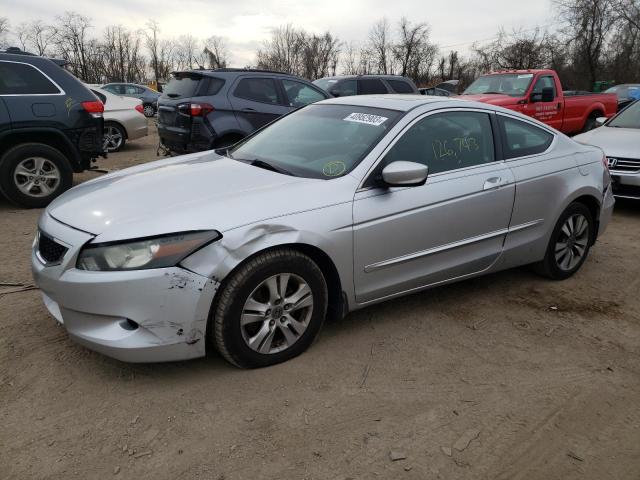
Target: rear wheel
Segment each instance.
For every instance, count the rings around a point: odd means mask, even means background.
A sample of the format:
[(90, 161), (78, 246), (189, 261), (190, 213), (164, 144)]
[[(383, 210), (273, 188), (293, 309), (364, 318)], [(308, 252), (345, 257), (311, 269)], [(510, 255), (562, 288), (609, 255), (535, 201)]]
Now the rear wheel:
[(73, 172), (66, 157), (58, 150), (48, 145), (37, 143), (27, 143), (10, 148), (0, 159), (0, 190), (11, 202), (27, 208), (39, 208), (44, 207), (56, 197), (72, 186)]
[(106, 122), (104, 126), (103, 135), (103, 147), (105, 151), (110, 152), (116, 152), (122, 149), (125, 144), (126, 140), (126, 134), (124, 129), (119, 125), (115, 123)]
[(325, 318), (328, 300), (327, 285), (320, 269), (310, 258), (293, 249), (279, 249), (260, 254), (243, 265), (227, 280), (219, 293), (218, 301), (213, 310), (208, 333), (211, 341), (226, 360), (241, 368), (262, 367), (282, 362), (294, 357), (306, 350), (316, 337)]
[(594, 221), (590, 211), (583, 203), (571, 203), (560, 217), (551, 236), (544, 260), (536, 266), (538, 271), (549, 278), (559, 280), (568, 278), (574, 274), (580, 269), (587, 257), (595, 234)]
[(145, 104), (143, 107), (143, 113), (145, 117), (150, 118), (154, 116), (156, 112), (156, 111), (155, 107), (151, 104)]

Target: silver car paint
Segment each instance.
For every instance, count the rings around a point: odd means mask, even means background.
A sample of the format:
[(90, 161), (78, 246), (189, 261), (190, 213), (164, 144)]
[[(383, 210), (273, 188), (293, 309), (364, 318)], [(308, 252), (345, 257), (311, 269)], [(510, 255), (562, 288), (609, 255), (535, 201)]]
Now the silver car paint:
[[(616, 128), (605, 125), (588, 132), (574, 137), (577, 142), (593, 145), (602, 149), (609, 158), (615, 158), (632, 159), (640, 162), (640, 129), (634, 128)], [(610, 169), (612, 175), (615, 175), (620, 184), (637, 187), (640, 192), (640, 167), (634, 172), (619, 170), (613, 165)], [(639, 192), (638, 197), (632, 196), (628, 198), (640, 198)]]
[[(54, 201), (40, 219), (40, 228), (71, 246), (61, 266), (45, 268), (34, 254), (32, 258), (34, 276), (53, 314), (58, 307), (70, 334), (92, 348), (126, 361), (151, 361), (203, 356), (207, 311), (221, 282), (243, 261), (261, 250), (280, 245), (303, 245), (327, 256), (336, 268), (348, 310), (432, 286), (541, 260), (558, 217), (570, 202), (585, 194), (600, 202), (600, 231), (605, 228), (614, 207), (600, 150), (580, 144), (534, 120), (498, 107), (457, 100), (412, 96), (363, 96), (332, 99), (324, 102), (394, 108), (408, 112), (350, 174), (330, 181), (289, 177), (204, 152), (134, 167), (81, 184)], [(545, 153), (430, 176), (424, 186), (383, 189), (362, 187), (367, 175), (404, 130), (416, 119), (448, 109), (463, 108), (511, 116), (555, 133), (554, 141)], [(133, 272), (88, 272), (75, 270), (75, 259), (82, 245), (93, 237), (97, 242), (123, 240), (180, 231), (214, 229), (222, 233), (222, 238), (186, 258), (179, 267)], [(142, 326), (133, 333), (118, 331), (124, 318), (131, 318)]]

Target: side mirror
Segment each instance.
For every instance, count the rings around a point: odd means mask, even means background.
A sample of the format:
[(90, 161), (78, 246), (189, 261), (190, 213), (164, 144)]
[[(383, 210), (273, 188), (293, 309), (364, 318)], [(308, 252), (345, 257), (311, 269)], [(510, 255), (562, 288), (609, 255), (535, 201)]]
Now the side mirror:
[(540, 102), (550, 102), (554, 101), (555, 97), (554, 93), (554, 89), (550, 87), (543, 88), (541, 93), (532, 93), (529, 100), (533, 103)]
[(553, 102), (555, 98), (554, 89), (551, 87), (546, 87), (542, 89), (542, 102)]
[(334, 89), (331, 89), (327, 92), (334, 97), (340, 97), (340, 92), (338, 90)]
[(604, 125), (606, 123), (608, 119), (605, 117), (597, 117), (595, 121), (595, 127), (600, 127)]
[(424, 185), (427, 179), (428, 171), (428, 167), (419, 163), (407, 161), (394, 161), (385, 167), (382, 171), (382, 179), (386, 186), (417, 186)]

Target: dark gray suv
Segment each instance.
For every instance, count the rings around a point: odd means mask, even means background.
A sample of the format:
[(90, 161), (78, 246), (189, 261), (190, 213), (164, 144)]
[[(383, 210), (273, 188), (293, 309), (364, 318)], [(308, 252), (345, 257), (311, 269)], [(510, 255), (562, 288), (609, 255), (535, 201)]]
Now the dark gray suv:
[(315, 85), (330, 93), (334, 97), (374, 94), (420, 94), (415, 84), (409, 78), (397, 75), (343, 75), (341, 76), (326, 77), (313, 81)]
[(158, 102), (158, 131), (161, 145), (171, 152), (180, 153), (201, 151), (231, 145), (277, 118), (298, 108), (331, 97), (326, 92), (304, 79), (284, 73), (261, 70), (235, 69), (219, 69), (215, 70), (193, 70), (173, 73)]
[(146, 86), (132, 83), (108, 83), (110, 84), (103, 85), (102, 88), (116, 95), (125, 96), (135, 98), (142, 100), (143, 110), (144, 115), (149, 118), (155, 115), (157, 107), (157, 101), (160, 96), (160, 93)]

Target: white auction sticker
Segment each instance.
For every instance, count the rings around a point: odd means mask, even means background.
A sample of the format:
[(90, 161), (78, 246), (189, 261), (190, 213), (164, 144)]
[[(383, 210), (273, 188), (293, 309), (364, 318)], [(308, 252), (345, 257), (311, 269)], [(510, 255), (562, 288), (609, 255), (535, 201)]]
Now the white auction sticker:
[(385, 122), (389, 118), (385, 117), (376, 115), (361, 113), (352, 113), (343, 120), (348, 121), (367, 124), (370, 125), (379, 126)]

